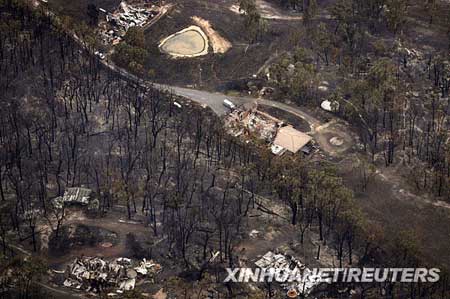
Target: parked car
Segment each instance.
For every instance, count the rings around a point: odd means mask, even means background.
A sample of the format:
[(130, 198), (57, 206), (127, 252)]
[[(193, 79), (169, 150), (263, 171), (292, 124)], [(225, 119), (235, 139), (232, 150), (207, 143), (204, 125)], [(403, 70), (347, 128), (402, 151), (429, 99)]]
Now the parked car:
[(236, 105), (234, 103), (227, 99), (226, 99), (223, 101), (223, 105), (228, 108), (232, 110), (236, 109)]

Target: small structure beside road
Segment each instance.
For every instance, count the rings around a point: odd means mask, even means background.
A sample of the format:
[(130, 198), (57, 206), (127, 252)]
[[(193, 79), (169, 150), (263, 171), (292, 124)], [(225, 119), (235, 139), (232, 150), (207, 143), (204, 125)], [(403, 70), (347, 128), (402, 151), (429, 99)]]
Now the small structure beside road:
[(92, 196), (92, 190), (87, 188), (79, 187), (73, 187), (71, 188), (67, 188), (64, 193), (64, 195), (53, 199), (53, 203), (54, 207), (58, 209), (62, 209), (64, 205), (71, 204), (75, 204), (84, 205), (82, 206), (90, 205), (92, 201), (91, 194)]
[(99, 25), (103, 43), (107, 45), (111, 44), (113, 45), (117, 44), (121, 41), (128, 30), (132, 27), (144, 27), (151, 23), (153, 20), (158, 18), (168, 10), (164, 7), (160, 7), (155, 5), (149, 5), (133, 6), (124, 1), (122, 1), (116, 11), (109, 13), (104, 8), (99, 8), (99, 11), (105, 15), (106, 22), (101, 22)]
[(89, 203), (92, 191), (93, 190), (85, 188), (79, 187), (75, 187), (73, 188), (67, 188), (64, 193), (62, 200), (65, 203), (79, 203), (83, 205), (87, 205)]

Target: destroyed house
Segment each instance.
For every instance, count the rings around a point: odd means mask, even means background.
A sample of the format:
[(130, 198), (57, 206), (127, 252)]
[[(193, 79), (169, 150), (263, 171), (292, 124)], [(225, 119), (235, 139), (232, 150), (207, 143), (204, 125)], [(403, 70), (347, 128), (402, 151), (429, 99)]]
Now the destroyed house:
[(122, 293), (126, 291), (134, 290), (137, 281), (141, 282), (154, 276), (161, 270), (161, 266), (151, 260), (134, 261), (128, 258), (118, 258), (110, 261), (97, 257), (82, 257), (74, 260), (74, 262), (68, 265), (66, 273), (66, 278), (63, 285), (67, 287), (83, 290), (87, 292), (98, 291), (110, 288), (116, 289), (116, 293)]
[(299, 260), (292, 256), (286, 254), (276, 253), (270, 251), (255, 262), (255, 265), (262, 269), (273, 269), (281, 273), (285, 273), (287, 277), (294, 278), (293, 281), (288, 281), (281, 284), (284, 289), (295, 294), (301, 294), (306, 297), (318, 286), (323, 283), (320, 278), (320, 274), (315, 273), (308, 268)]
[(79, 203), (85, 205), (89, 203), (92, 191), (92, 190), (85, 188), (75, 187), (77, 188), (67, 188), (61, 200), (65, 203)]

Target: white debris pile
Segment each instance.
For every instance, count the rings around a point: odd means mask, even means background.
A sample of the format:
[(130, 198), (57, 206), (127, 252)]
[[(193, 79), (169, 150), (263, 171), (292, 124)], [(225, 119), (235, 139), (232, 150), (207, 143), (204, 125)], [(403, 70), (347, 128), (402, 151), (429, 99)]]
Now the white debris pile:
[(120, 2), (120, 10), (115, 14), (107, 15), (110, 20), (115, 22), (126, 30), (130, 27), (137, 26), (144, 26), (147, 21), (155, 16), (157, 13), (156, 11), (148, 10), (144, 8), (133, 7), (125, 2)]
[(237, 137), (245, 133), (247, 134), (245, 135), (252, 134), (259, 139), (271, 142), (273, 141), (277, 133), (278, 128), (283, 125), (282, 121), (262, 111), (260, 111), (255, 107), (244, 111), (237, 109), (228, 114), (226, 120), (226, 127), (228, 132), (232, 135)]
[(317, 286), (321, 284), (320, 277), (315, 274), (296, 258), (292, 256), (276, 253), (269, 251), (262, 258), (255, 262), (256, 265), (262, 269), (273, 269), (279, 273), (284, 273), (288, 277), (300, 277), (292, 282), (288, 282), (281, 284), (285, 289), (292, 292), (293, 291), (306, 296)]
[(63, 205), (66, 204), (73, 204), (88, 205), (90, 202), (91, 198), (92, 190), (90, 189), (79, 187), (75, 187), (73, 188), (67, 188), (65, 191), (63, 196), (53, 199), (53, 204), (55, 208), (62, 209)]
[(69, 265), (67, 270), (68, 276), (64, 282), (64, 286), (87, 291), (88, 292), (99, 291), (111, 288), (115, 288), (117, 293), (121, 293), (125, 291), (133, 290), (136, 284), (136, 280), (152, 277), (161, 270), (161, 266), (151, 260), (134, 261), (127, 258), (118, 258), (112, 261), (106, 261), (97, 257), (84, 257), (75, 259), (73, 263)]
[(123, 0), (115, 12), (110, 13), (103, 9), (100, 10), (106, 13), (106, 23), (101, 23), (102, 30), (100, 31), (105, 44), (118, 44), (126, 33), (131, 27), (143, 27), (150, 23), (152, 19), (159, 15), (161, 8), (155, 5), (151, 5), (151, 7), (135, 7), (128, 4)]

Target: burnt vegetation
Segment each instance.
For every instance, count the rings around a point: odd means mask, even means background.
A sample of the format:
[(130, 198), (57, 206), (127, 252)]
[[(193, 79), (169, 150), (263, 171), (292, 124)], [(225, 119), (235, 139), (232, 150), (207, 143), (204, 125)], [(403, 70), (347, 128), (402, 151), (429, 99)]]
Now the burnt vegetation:
[[(449, 95), (448, 24), (450, 24), (449, 5), (439, 1), (371, 1), (341, 0), (327, 6), (327, 11), (334, 22), (325, 21), (315, 13), (315, 17), (304, 21), (309, 31), (304, 34), (310, 42), (308, 47), (302, 46), (303, 38), (296, 49), (271, 67), (272, 84), (277, 87), (276, 98), (288, 96), (300, 105), (318, 105), (325, 95), (330, 101), (339, 103), (339, 115), (350, 122), (358, 133), (362, 143), (372, 162), (381, 161), (388, 167), (402, 163), (418, 192), (426, 190), (438, 198), (450, 201), (449, 176), (450, 165), (448, 141), (449, 137), (448, 117), (450, 109)], [(337, 86), (324, 95), (318, 90), (321, 80), (330, 78)], [(421, 31), (426, 31), (428, 40), (422, 35), (415, 39), (419, 26)], [(283, 1), (291, 5), (297, 1)], [(312, 5), (316, 1), (302, 1)], [(294, 66), (292, 70), (287, 70), (289, 65)]]

